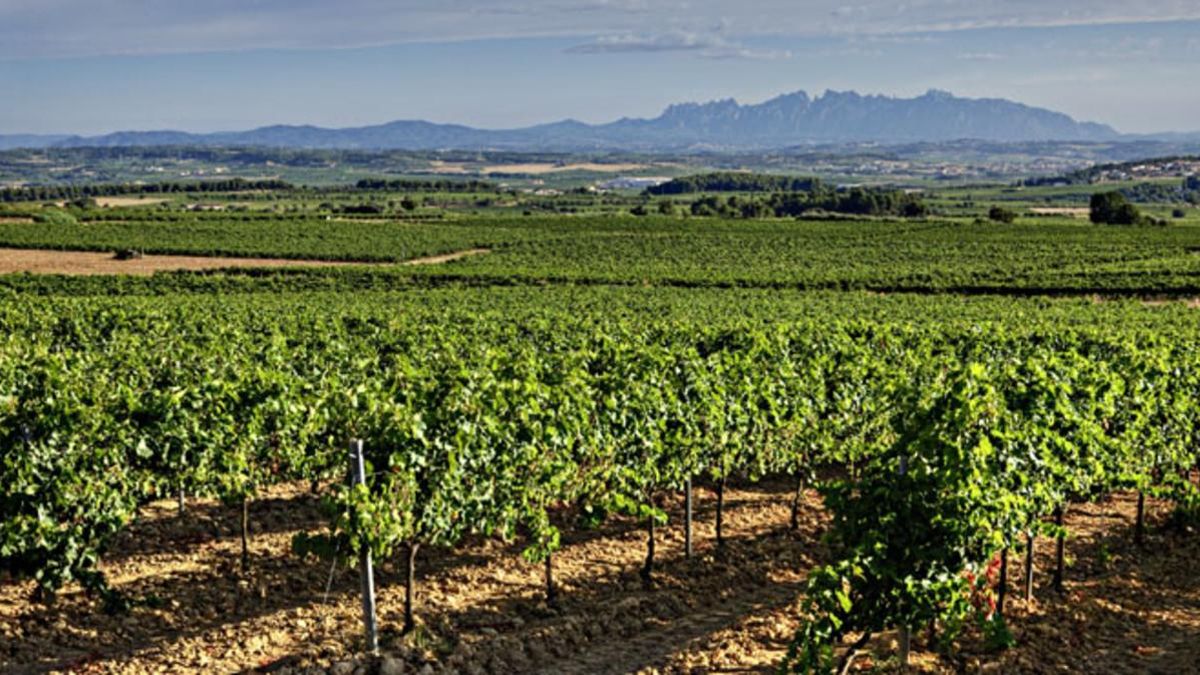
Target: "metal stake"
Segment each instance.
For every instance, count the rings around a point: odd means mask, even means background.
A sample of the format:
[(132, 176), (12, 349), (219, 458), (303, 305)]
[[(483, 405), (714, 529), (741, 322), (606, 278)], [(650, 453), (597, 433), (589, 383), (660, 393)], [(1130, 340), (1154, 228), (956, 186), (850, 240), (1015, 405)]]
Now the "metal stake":
[[(907, 625), (900, 628), (899, 643), (899, 652), (900, 665), (902, 669), (907, 670), (909, 663), (909, 657), (911, 645), (911, 627)], [(908, 467), (908, 456), (899, 457), (898, 476), (906, 475)]]
[[(373, 573), (372, 557), (369, 550), (364, 549), (360, 554), (362, 593), (363, 618), (366, 634), (366, 650), (372, 654), (378, 653), (378, 635), (376, 619), (376, 603)], [(350, 467), (352, 484), (366, 486), (362, 440), (350, 440)]]

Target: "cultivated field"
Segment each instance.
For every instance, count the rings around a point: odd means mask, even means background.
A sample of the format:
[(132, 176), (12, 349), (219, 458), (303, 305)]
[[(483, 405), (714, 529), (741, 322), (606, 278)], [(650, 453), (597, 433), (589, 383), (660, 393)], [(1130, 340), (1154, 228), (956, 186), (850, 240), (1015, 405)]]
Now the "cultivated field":
[[(222, 212), (195, 210), (199, 188), (175, 185), (156, 197), (122, 194), (107, 206), (47, 191), (0, 209), (0, 667), (4, 672), (593, 673), (800, 672), (898, 672), (907, 635), (909, 672), (1186, 672), (1200, 660), (1200, 583), (1189, 567), (1200, 551), (1196, 447), (1200, 439), (1200, 222), (1193, 208), (1146, 207), (1165, 223), (1107, 227), (1044, 212), (1045, 198), (1071, 192), (976, 187), (927, 193), (927, 211), (902, 216), (894, 193), (863, 193), (879, 212), (867, 216), (816, 209), (782, 218), (760, 193), (666, 196), (574, 192), (552, 196), (415, 183), (380, 187), (204, 190), (203, 201), (230, 205)], [(366, 654), (358, 566), (368, 550), (375, 566), (380, 653)], [(362, 487), (348, 486), (350, 438), (364, 440)], [(1018, 211), (1015, 223), (995, 222), (987, 213), (1000, 202)]]

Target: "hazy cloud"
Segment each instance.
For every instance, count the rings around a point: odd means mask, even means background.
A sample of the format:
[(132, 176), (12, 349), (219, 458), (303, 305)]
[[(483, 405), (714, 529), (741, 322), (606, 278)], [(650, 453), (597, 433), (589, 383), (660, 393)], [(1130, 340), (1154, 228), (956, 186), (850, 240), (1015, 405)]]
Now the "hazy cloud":
[[(851, 4), (830, 0), (762, 0), (732, 4), (724, 0), (518, 0), (502, 5), (484, 0), (131, 0), (0, 0), (0, 58), (66, 57), (91, 55), (228, 51), (261, 48), (305, 49), (344, 48), (415, 42), (446, 42), (471, 39), (557, 36), (590, 39), (591, 53), (620, 50), (667, 51), (688, 50), (718, 58), (777, 58), (781, 56), (740, 46), (759, 36), (788, 37), (898, 35), (1003, 27), (1041, 27), (1200, 20), (1200, 4), (1194, 0), (1145, 0), (1135, 4), (1122, 0), (983, 0), (910, 0), (902, 4), (881, 0), (861, 0)], [(669, 41), (690, 34), (703, 42), (714, 25), (722, 26), (718, 37), (728, 43), (693, 47), (684, 41), (672, 46)]]
[(965, 52), (957, 55), (957, 59), (966, 61), (989, 62), (999, 61), (1005, 59), (1004, 55), (994, 52)]
[(666, 52), (691, 52), (706, 58), (723, 59), (737, 58), (754, 59), (769, 59), (790, 58), (790, 53), (786, 51), (753, 49), (727, 40), (719, 35), (676, 31), (653, 35), (626, 34), (603, 36), (591, 41), (570, 47), (565, 51), (577, 54), (603, 54), (641, 52), (645, 53)]

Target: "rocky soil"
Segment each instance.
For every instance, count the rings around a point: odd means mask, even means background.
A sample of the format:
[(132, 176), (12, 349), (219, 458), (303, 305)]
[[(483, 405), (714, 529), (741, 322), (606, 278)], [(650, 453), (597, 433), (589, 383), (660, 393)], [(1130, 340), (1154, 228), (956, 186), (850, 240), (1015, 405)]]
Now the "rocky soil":
[[(357, 572), (291, 554), (291, 536), (324, 528), (316, 500), (299, 485), (276, 488), (252, 505), (251, 573), (242, 575), (236, 509), (207, 501), (194, 501), (181, 517), (170, 503), (151, 504), (105, 559), (104, 570), (115, 587), (142, 601), (126, 616), (109, 616), (77, 589), (67, 589), (50, 608), (30, 602), (31, 583), (0, 579), (0, 671), (110, 673), (257, 672), (298, 673), (654, 673), (774, 672), (799, 624), (797, 614), (806, 572), (829, 556), (820, 539), (827, 522), (817, 493), (807, 492), (798, 532), (787, 530), (790, 488), (784, 481), (727, 490), (726, 547), (714, 547), (713, 491), (697, 488), (696, 555), (683, 556), (682, 499), (671, 494), (663, 504), (672, 512), (671, 526), (658, 528), (656, 585), (645, 591), (637, 573), (646, 552), (643, 524), (619, 519), (596, 531), (567, 530), (566, 546), (553, 560), (561, 597), (553, 608), (543, 601), (543, 568), (521, 559), (519, 542), (472, 540), (454, 550), (421, 550), (418, 560), (418, 631), (402, 639), (402, 561), (380, 561), (377, 573), (382, 656), (360, 654), (363, 639)], [(1170, 505), (1151, 503), (1151, 528), (1144, 548), (1131, 542), (1135, 496), (1123, 495), (1069, 509), (1067, 591), (1063, 597), (1049, 589), (1053, 542), (1037, 542), (1038, 590), (1030, 603), (1014, 588), (1006, 613), (1018, 646), (1000, 653), (989, 652), (978, 636), (967, 634), (949, 656), (929, 649), (918, 630), (911, 665), (915, 672), (1192, 673), (1200, 661), (1200, 579), (1193, 567), (1200, 554), (1200, 537), (1159, 526)], [(895, 635), (877, 636), (854, 665), (859, 672), (895, 671)], [(1020, 555), (1010, 561), (1014, 587), (1020, 578)]]

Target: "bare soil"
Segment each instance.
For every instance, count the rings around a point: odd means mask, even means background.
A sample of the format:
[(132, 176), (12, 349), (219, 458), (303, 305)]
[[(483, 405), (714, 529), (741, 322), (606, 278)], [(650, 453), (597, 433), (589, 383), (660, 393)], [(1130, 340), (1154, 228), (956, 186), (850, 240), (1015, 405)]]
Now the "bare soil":
[[(727, 490), (726, 547), (719, 552), (714, 545), (714, 495), (710, 489), (697, 487), (696, 556), (684, 559), (680, 497), (669, 494), (663, 503), (673, 522), (657, 530), (656, 586), (644, 591), (637, 573), (646, 552), (644, 524), (620, 518), (593, 532), (566, 528), (565, 546), (553, 559), (560, 595), (557, 608), (543, 602), (543, 567), (522, 560), (519, 542), (472, 540), (453, 550), (421, 550), (418, 559), (418, 631), (402, 639), (403, 571), (400, 559), (377, 561), (378, 603), (384, 655), (381, 660), (355, 654), (363, 642), (356, 572), (290, 553), (292, 535), (324, 529), (315, 498), (299, 485), (277, 487), (252, 504), (251, 573), (240, 574), (236, 508), (198, 500), (181, 517), (170, 502), (152, 504), (116, 544), (102, 566), (114, 585), (134, 598), (151, 599), (124, 616), (109, 616), (75, 588), (66, 590), (52, 608), (30, 603), (31, 583), (0, 582), (0, 672), (59, 671), (98, 673), (289, 672), (641, 673), (774, 672), (795, 630), (806, 571), (830, 557), (820, 538), (829, 523), (818, 494), (806, 492), (799, 531), (786, 530), (791, 489), (785, 481)], [(1105, 502), (1069, 508), (1067, 594), (1062, 597), (1048, 589), (1053, 542), (1038, 540), (1038, 591), (1030, 604), (1011, 594), (1007, 614), (1019, 646), (999, 654), (989, 653), (975, 635), (962, 638), (954, 656), (928, 650), (918, 637), (911, 665), (916, 672), (1191, 673), (1200, 661), (1200, 582), (1192, 568), (1200, 548), (1195, 534), (1176, 534), (1156, 526), (1168, 507), (1151, 501), (1152, 526), (1143, 550), (1130, 542), (1134, 496), (1119, 495)], [(876, 638), (855, 664), (859, 672), (894, 670), (894, 635)], [(1011, 560), (1012, 580), (1019, 578), (1020, 560)]]
[[(149, 276), (157, 272), (187, 270), (193, 271), (238, 268), (331, 267), (355, 265), (380, 265), (385, 263), (371, 263), (270, 258), (195, 256), (183, 255), (146, 255), (137, 259), (117, 260), (112, 252), (90, 252), (0, 248), (0, 274), (26, 272), (40, 274)], [(471, 249), (451, 253), (412, 259), (399, 264), (406, 265), (421, 265), (440, 264), (473, 255), (487, 253), (488, 249)]]
[(1078, 218), (1082, 217), (1085, 218), (1090, 216), (1090, 209), (1081, 207), (1035, 207), (1028, 209), (1030, 213), (1036, 215), (1059, 216), (1066, 216)]
[(474, 248), (445, 254), (430, 256), (408, 260), (402, 263), (404, 265), (426, 265), (441, 264), (473, 256), (486, 254), (490, 252), (490, 249), (482, 248)]
[(149, 206), (167, 202), (170, 200), (166, 198), (134, 197), (97, 197), (95, 200), (100, 207), (108, 207)]

